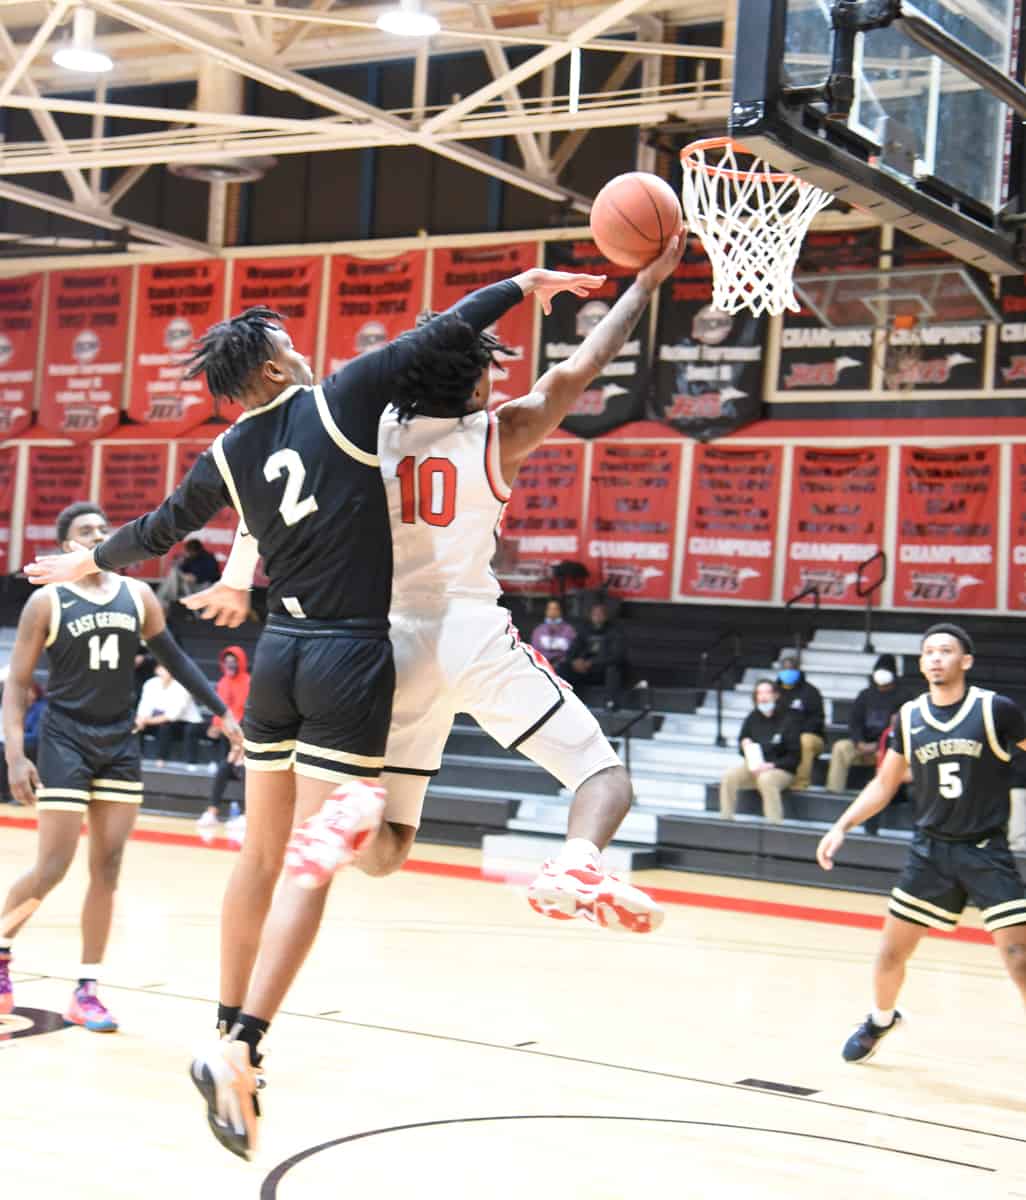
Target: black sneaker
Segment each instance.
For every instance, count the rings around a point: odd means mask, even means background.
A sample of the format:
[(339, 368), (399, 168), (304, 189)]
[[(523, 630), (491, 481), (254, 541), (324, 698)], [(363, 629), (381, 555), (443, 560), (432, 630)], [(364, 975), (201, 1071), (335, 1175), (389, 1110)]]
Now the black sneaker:
[(888, 1026), (875, 1025), (870, 1014), (865, 1020), (847, 1040), (842, 1051), (842, 1056), (845, 1061), (851, 1063), (866, 1062), (874, 1055), (882, 1039), (894, 1030), (903, 1020), (901, 1013), (896, 1010), (892, 1021)]
[(258, 1122), (261, 1114), (257, 1093), (261, 1086), (261, 1079), (250, 1063), (248, 1045), (238, 1041), (221, 1041), (204, 1054), (193, 1060), (189, 1076), (207, 1104), (208, 1125), (215, 1138), (229, 1151), (247, 1160), (251, 1159), (256, 1149)]

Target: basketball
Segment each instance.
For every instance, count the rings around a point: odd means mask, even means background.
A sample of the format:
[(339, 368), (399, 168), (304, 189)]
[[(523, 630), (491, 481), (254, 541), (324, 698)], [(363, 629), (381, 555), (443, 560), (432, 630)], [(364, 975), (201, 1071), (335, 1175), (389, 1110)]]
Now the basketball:
[(630, 172), (615, 177), (605, 184), (595, 198), (590, 215), (590, 228), (597, 246), (609, 260), (619, 265), (638, 269), (648, 264), (660, 255), (682, 220), (681, 206), (672, 188), (658, 176), (643, 172)]

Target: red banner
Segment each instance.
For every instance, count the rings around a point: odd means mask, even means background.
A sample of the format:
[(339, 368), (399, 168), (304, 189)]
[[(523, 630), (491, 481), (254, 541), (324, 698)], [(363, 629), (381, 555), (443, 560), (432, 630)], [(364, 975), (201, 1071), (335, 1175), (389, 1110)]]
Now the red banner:
[(605, 584), (612, 592), (634, 598), (669, 600), (672, 590), (672, 560), (680, 477), (681, 445), (632, 443), (624, 441), (599, 441), (594, 444), (587, 529), (588, 537), (586, 552), (596, 582)]
[[(17, 434), (31, 423), (41, 318), (43, 277), (39, 274), (0, 279), (0, 435), (9, 437)], [(6, 557), (6, 545), (2, 551)]]
[[(864, 603), (856, 592), (857, 566), (877, 553), (883, 545), (887, 465), (886, 447), (847, 449), (795, 448), (784, 594), (787, 599), (811, 585), (818, 586), (821, 603), (853, 605)], [(870, 585), (880, 577), (881, 569), (878, 565), (867, 569), (864, 583)]]
[(1008, 609), (1026, 611), (1026, 444), (1013, 444), (1011, 450), (1012, 456), (1010, 498), (1010, 515)]
[(582, 531), (583, 517), (584, 445), (576, 440), (556, 438), (547, 442), (529, 456), (519, 470), (503, 522), (501, 543), (493, 569), (507, 592), (554, 590), (551, 572), (553, 566), (560, 561), (580, 561), (584, 560)]
[(999, 446), (976, 445), (950, 449), (928, 449), (903, 446), (901, 451), (898, 550), (895, 578), (895, 605), (958, 609), (990, 609), (996, 607), (996, 561), (999, 467)]
[[(296, 349), (314, 363), (323, 275), (323, 258), (310, 256), (235, 260), (233, 265), (230, 310), (230, 315), (236, 315), (250, 307), (264, 305), (279, 313)], [(242, 410), (239, 406), (218, 399), (215, 414), (229, 421), (235, 420)]]
[[(440, 249), (434, 251), (431, 307), (438, 311), (443, 311), (474, 290), (511, 277), (538, 264), (538, 245), (532, 242), (503, 245)], [(535, 309), (533, 303), (525, 302), (514, 306), (490, 329), (513, 353), (508, 356), (501, 356), (501, 366), (492, 370), (492, 407), (530, 393), (535, 375), (535, 350), (534, 343)]]
[(77, 440), (91, 439), (112, 431), (119, 423), (125, 365), (131, 268), (121, 267), (51, 272), (39, 424), (46, 429)]
[(84, 446), (68, 447), (30, 446), (28, 454), (28, 474), (21, 562), (31, 562), (39, 554), (53, 554), (57, 548), (55, 525), (57, 516), (68, 504), (89, 499), (92, 449)]
[(324, 374), (331, 374), (364, 352), (378, 348), (399, 334), (414, 327), (417, 316), (423, 306), (425, 255), (423, 251), (414, 250), (386, 258), (366, 258), (349, 255), (337, 255), (332, 258), (329, 287), (329, 305)]
[[(222, 568), (227, 560), (238, 524), (238, 517), (234, 508), (230, 505), (218, 513), (202, 530), (190, 535), (200, 539), (207, 550), (214, 554)], [(175, 487), (181, 482), (201, 453), (209, 448), (210, 442), (184, 441), (177, 442)], [(179, 545), (169, 553), (168, 562), (178, 556), (183, 548)]]
[[(165, 498), (169, 447), (165, 441), (149, 444), (109, 444), (101, 447), (99, 486), (100, 501), (113, 529), (130, 522), (160, 505)], [(121, 573), (149, 579), (160, 577), (160, 561), (155, 559), (148, 559), (138, 565), (124, 569)]]
[(11, 521), (16, 482), (18, 452), (15, 447), (0, 450), (0, 576), (11, 572), (10, 560)]
[(686, 541), (680, 585), (680, 593), (707, 600), (717, 597), (750, 601), (768, 601), (772, 598), (776, 523), (780, 490), (781, 452), (779, 446), (741, 447), (695, 446)]
[(202, 377), (186, 381), (183, 367), (196, 338), (223, 317), (225, 268), (223, 260), (209, 259), (194, 262), (149, 264), (140, 267), (132, 369), (132, 383), (128, 414), (146, 426), (146, 434), (174, 438), (208, 419), (213, 414), (213, 402)]

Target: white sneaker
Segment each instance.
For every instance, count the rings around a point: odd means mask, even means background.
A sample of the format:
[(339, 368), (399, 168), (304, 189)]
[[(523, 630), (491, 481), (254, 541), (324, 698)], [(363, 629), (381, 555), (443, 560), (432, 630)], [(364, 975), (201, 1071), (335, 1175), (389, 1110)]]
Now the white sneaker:
[(376, 782), (355, 779), (339, 786), (328, 798), (321, 809), (294, 830), (286, 849), (285, 868), (299, 886), (310, 889), (324, 886), (339, 868), (350, 863), (375, 835), (382, 822), (385, 799), (384, 789)]
[(598, 924), (605, 928), (638, 933), (652, 932), (661, 925), (665, 915), (663, 910), (647, 893), (627, 883), (597, 864), (573, 866), (552, 859), (543, 864), (541, 871), (528, 889), (528, 902), (540, 915), (559, 920), (582, 918)]
[(245, 838), (246, 828), (246, 819), (245, 814), (242, 814), (229, 820), (225, 826), (225, 832), (228, 840), (234, 844), (241, 846)]
[(220, 826), (220, 822), (215, 814), (207, 810), (201, 816), (196, 822), (196, 832), (200, 839), (205, 842), (210, 842), (216, 837)]
[(251, 1159), (256, 1149), (259, 1112), (259, 1106), (256, 1096), (258, 1085), (255, 1072), (250, 1062), (248, 1045), (240, 1041), (223, 1040), (216, 1042), (192, 1061), (190, 1075), (194, 1084), (206, 1101), (208, 1125), (219, 1142), (233, 1153), (247, 1160)]

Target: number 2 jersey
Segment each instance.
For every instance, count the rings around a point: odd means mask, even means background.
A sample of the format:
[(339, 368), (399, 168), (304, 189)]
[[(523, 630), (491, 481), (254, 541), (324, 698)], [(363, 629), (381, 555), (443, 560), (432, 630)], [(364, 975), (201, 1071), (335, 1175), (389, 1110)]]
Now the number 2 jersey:
[(124, 578), (109, 600), (102, 602), (73, 585), (49, 585), (45, 590), (50, 597), (51, 615), (46, 643), (49, 665), (47, 697), (50, 706), (85, 723), (106, 724), (135, 718), (134, 659), (139, 649), (143, 622), (143, 605), (138, 583)]
[[(257, 539), (269, 580), (268, 612), (330, 621), (387, 620), (392, 584), (392, 551), (387, 508), (377, 452), (379, 420), (400, 374), (415, 362), (419, 349), (430, 337), (430, 324), (355, 359), (316, 387), (291, 386), (262, 407), (248, 410), (200, 456), (178, 489), (156, 510), (119, 529), (94, 552), (97, 563), (112, 571), (148, 557), (164, 555), (183, 537), (203, 527), (222, 507), (234, 505), (247, 531)], [(474, 292), (449, 310), (481, 332), (524, 297), (520, 287), (510, 279)]]
[(502, 589), (491, 567), (504, 508), (511, 493), (500, 472), (498, 424), (495, 414), (483, 410), (455, 419), (419, 416), (401, 423), (393, 409), (383, 415), (379, 428), (378, 449), (388, 502), (395, 563), (393, 609), (406, 612), (437, 611), (453, 599), (472, 599), (495, 605)]
[(1026, 720), (1018, 707), (1007, 697), (972, 686), (957, 704), (936, 707), (926, 693), (901, 706), (900, 720), (889, 739), (889, 747), (905, 757), (912, 770), (911, 790), (916, 808), (915, 825), (926, 834), (942, 840), (976, 842), (1005, 828), (1009, 819), (1010, 755), (1016, 744), (1026, 738)]

